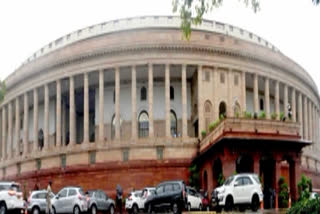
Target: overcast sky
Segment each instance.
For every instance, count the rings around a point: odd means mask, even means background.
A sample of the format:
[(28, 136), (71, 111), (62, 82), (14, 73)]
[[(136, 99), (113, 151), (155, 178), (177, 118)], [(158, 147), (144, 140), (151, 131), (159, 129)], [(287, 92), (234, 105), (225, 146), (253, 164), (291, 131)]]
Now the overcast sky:
[[(11, 0), (9, 1), (1, 1), (0, 6), (0, 79), (4, 79), (17, 68), (30, 56), (41, 47), (58, 38), (80, 28), (110, 20), (135, 16), (152, 15), (173, 15), (172, 10), (172, 0), (67, 0)], [(239, 3), (239, 0), (229, 0), (224, 3), (223, 7), (214, 10), (211, 14), (204, 17), (235, 25), (250, 31), (264, 38), (276, 46), (283, 53), (302, 66), (306, 71), (310, 73), (319, 88), (320, 86), (320, 6), (314, 6), (311, 0), (261, 0), (261, 11), (255, 14), (251, 9), (246, 7)]]

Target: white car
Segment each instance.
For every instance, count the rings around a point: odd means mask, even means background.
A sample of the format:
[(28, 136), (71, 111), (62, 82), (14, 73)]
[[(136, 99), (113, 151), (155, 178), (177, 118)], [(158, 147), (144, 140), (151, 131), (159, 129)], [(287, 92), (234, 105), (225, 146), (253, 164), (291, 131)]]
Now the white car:
[(25, 208), (22, 193), (20, 189), (20, 184), (13, 182), (0, 182), (0, 212), (1, 214), (5, 214), (10, 211), (11, 212), (16, 211), (20, 213), (22, 213), (23, 212)]
[(88, 201), (81, 187), (64, 187), (52, 200), (52, 206), (54, 214), (59, 213), (69, 213), (78, 214), (89, 211), (88, 210)]
[(126, 199), (125, 205), (125, 209), (129, 212), (127, 213), (133, 213), (135, 214), (142, 210), (144, 210), (145, 205), (144, 207), (145, 202), (150, 195), (154, 194), (155, 190), (155, 188), (153, 187), (146, 187), (148, 188), (144, 188), (141, 192), (141, 190), (139, 191), (131, 192)]
[(202, 210), (202, 201), (200, 195), (194, 188), (188, 187), (187, 188), (187, 207), (188, 211), (195, 210)]
[[(28, 213), (35, 214), (45, 213), (46, 212), (47, 204), (47, 190), (39, 190), (37, 191), (33, 191), (29, 197), (28, 200), (28, 209), (27, 207)], [(55, 195), (52, 192), (50, 196), (51, 200), (51, 202)]]
[(224, 207), (227, 211), (232, 210), (233, 206), (237, 205), (238, 206), (242, 207), (250, 205), (252, 210), (256, 211), (259, 209), (261, 201), (263, 200), (263, 194), (261, 188), (261, 184), (257, 175), (252, 173), (243, 173), (231, 176), (226, 180), (222, 186), (215, 189), (214, 192), (213, 197), (215, 197), (216, 201), (218, 207)]

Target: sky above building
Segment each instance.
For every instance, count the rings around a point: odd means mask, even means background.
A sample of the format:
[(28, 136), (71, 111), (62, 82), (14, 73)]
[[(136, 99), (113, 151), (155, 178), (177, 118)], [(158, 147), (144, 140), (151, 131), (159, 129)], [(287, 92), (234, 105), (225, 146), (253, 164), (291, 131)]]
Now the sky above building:
[[(30, 0), (26, 1), (16, 0), (1, 1), (0, 6), (0, 24), (1, 28), (0, 39), (0, 79), (3, 80), (22, 64), (25, 60), (42, 47), (60, 37), (78, 29), (103, 22), (116, 19), (138, 16), (151, 15), (174, 15), (172, 12), (172, 0), (85, 0)], [(320, 6), (314, 6), (311, 0), (261, 0), (261, 10), (255, 14), (250, 8), (247, 8), (237, 0), (229, 0), (224, 3), (222, 7), (214, 10), (204, 18), (210, 19), (234, 25), (243, 28), (260, 36), (273, 44), (284, 54), (302, 66), (312, 77), (316, 83), (318, 88), (320, 87), (320, 29), (319, 25), (320, 15)]]

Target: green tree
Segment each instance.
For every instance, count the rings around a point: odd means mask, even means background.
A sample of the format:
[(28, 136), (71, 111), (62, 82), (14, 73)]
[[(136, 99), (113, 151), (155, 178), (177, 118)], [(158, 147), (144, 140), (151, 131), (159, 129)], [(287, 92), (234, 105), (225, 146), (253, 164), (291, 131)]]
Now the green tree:
[(197, 189), (198, 191), (200, 187), (200, 180), (199, 175), (200, 177), (199, 170), (196, 164), (192, 164), (189, 168), (189, 185)]
[[(191, 35), (191, 26), (192, 24), (196, 25), (201, 24), (204, 14), (211, 12), (214, 8), (218, 8), (222, 6), (223, 0), (173, 0), (172, 4), (173, 6), (173, 12), (175, 13), (179, 13), (182, 20), (181, 24), (181, 28), (183, 32), (184, 38), (189, 39)], [(256, 12), (260, 10), (260, 0), (239, 0), (239, 1), (244, 3), (248, 8), (249, 4), (255, 13)], [(320, 0), (312, 0), (312, 1), (315, 5), (319, 5), (320, 1)]]
[(308, 199), (310, 196), (311, 191), (312, 193), (312, 180), (304, 175), (303, 173), (300, 181), (298, 184), (299, 201), (304, 199)]
[(279, 207), (282, 208), (288, 208), (289, 196), (289, 190), (288, 185), (285, 181), (285, 179), (282, 175), (279, 179), (278, 183), (280, 188), (279, 193), (278, 200), (279, 198)]
[(6, 92), (6, 86), (5, 81), (1, 81), (0, 79), (0, 102), (2, 102), (5, 96)]

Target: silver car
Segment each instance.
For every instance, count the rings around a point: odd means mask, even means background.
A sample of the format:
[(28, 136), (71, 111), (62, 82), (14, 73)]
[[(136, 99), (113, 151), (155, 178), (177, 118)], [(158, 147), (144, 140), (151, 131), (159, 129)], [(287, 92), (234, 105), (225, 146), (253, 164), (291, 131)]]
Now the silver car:
[[(47, 190), (39, 190), (37, 191), (33, 191), (30, 195), (28, 199), (28, 209), (27, 207), (28, 213), (34, 214), (45, 213), (47, 205), (47, 200), (46, 202), (47, 194)], [(53, 199), (55, 195), (52, 192), (50, 195), (51, 200)]]
[(111, 214), (114, 214), (114, 210), (115, 204), (114, 200), (110, 198), (101, 190), (90, 190), (88, 191), (89, 199), (89, 207), (88, 205), (89, 210), (92, 214), (96, 214), (98, 210), (99, 211), (107, 211)]
[(81, 187), (64, 187), (52, 200), (52, 206), (54, 214), (59, 213), (68, 213), (79, 214), (85, 212), (87, 212), (88, 208), (88, 203), (87, 198), (84, 193)]

